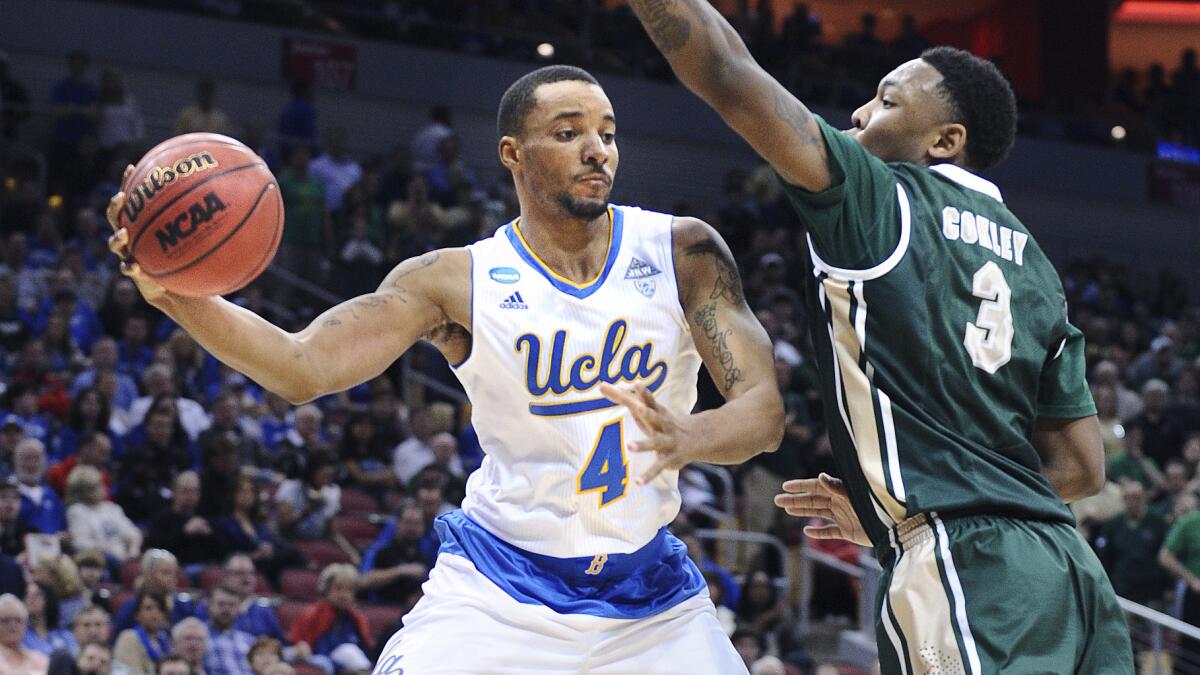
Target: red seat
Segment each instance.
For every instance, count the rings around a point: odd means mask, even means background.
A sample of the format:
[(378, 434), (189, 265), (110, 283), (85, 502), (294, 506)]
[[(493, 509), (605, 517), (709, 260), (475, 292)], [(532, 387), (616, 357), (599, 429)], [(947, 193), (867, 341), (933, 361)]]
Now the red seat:
[(340, 502), (341, 510), (345, 513), (371, 513), (378, 509), (375, 499), (369, 494), (361, 490), (350, 488), (342, 489)]
[(373, 639), (378, 635), (381, 630), (390, 625), (401, 615), (402, 607), (395, 605), (357, 605), (357, 608), (361, 610), (366, 617), (370, 626), (371, 638)]
[(318, 667), (306, 663), (294, 662), (290, 664), (297, 675), (325, 675), (324, 671)]
[(344, 536), (356, 547), (361, 550), (370, 546), (377, 538), (380, 528), (368, 520), (364, 514), (350, 514), (335, 517), (334, 522), (335, 530)]
[(281, 587), (281, 593), (284, 597), (313, 600), (319, 598), (317, 583), (320, 572), (311, 570), (290, 569), (283, 572), (280, 583)]
[(310, 603), (301, 601), (291, 600), (285, 600), (276, 609), (277, 616), (283, 629), (285, 634), (290, 631), (290, 627), (295, 619)]
[(312, 567), (322, 568), (333, 563), (346, 563), (351, 562), (349, 556), (333, 542), (324, 540), (313, 540), (309, 541), (298, 541), (294, 543)]

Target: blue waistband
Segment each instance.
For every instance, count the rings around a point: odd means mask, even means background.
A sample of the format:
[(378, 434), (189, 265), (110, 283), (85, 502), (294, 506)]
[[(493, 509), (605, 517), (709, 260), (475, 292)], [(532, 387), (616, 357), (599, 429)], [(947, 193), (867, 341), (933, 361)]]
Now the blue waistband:
[(441, 541), (440, 552), (466, 557), (486, 577), (520, 603), (542, 605), (562, 614), (583, 614), (608, 618), (637, 619), (657, 614), (699, 593), (706, 585), (703, 576), (687, 555), (686, 545), (663, 527), (649, 543), (632, 553), (568, 558), (560, 558), (533, 553), (508, 544), (470, 519), (459, 509), (436, 518), (435, 528)]

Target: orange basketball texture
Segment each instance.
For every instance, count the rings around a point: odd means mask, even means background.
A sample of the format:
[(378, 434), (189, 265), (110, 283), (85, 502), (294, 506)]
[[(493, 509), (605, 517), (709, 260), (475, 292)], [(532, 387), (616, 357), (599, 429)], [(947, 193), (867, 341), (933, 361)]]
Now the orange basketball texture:
[(194, 133), (174, 137), (154, 147), (140, 160), (123, 189), (127, 196), (117, 223), (129, 230), (129, 252), (145, 273), (173, 293), (195, 297), (223, 295), (237, 291), (255, 279), (272, 260), (282, 237), (284, 215), (282, 199), (276, 180), (264, 161), (246, 146), (233, 138), (211, 133)]

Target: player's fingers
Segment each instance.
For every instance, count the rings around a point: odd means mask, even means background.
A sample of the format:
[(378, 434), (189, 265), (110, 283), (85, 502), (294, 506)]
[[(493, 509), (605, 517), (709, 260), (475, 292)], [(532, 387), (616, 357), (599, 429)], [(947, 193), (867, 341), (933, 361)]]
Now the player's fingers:
[(845, 497), (847, 493), (846, 492), (842, 481), (822, 472), (817, 479), (821, 488), (827, 492), (838, 496)]
[(642, 486), (648, 483), (658, 476), (661, 472), (669, 467), (667, 456), (661, 456), (644, 472), (636, 479), (637, 485)]
[(833, 512), (828, 510), (808, 509), (784, 508), (783, 510), (788, 516), (800, 518), (819, 518), (832, 521), (836, 520)]
[(814, 508), (831, 508), (832, 501), (829, 497), (825, 495), (805, 493), (799, 494), (784, 493), (778, 494), (774, 497), (774, 503), (778, 506), (782, 507), (787, 506), (802, 506)]
[(835, 524), (827, 525), (811, 525), (804, 527), (803, 532), (809, 537), (815, 539), (846, 539), (840, 527)]
[(135, 168), (133, 164), (128, 164), (125, 169), (123, 173), (121, 184), (123, 188), (133, 172)]
[(122, 273), (136, 280), (142, 275), (139, 264), (131, 260), (123, 260), (120, 265)]
[(108, 244), (110, 251), (119, 257), (122, 261), (126, 261), (130, 259), (128, 248), (128, 233), (125, 228), (121, 228), (108, 237)]
[(649, 412), (638, 397), (629, 390), (618, 388), (607, 383), (601, 383), (600, 388), (601, 393), (611, 401), (625, 407), (632, 414), (637, 425), (645, 434), (653, 434), (662, 430), (648, 417)]
[(106, 210), (106, 219), (114, 231), (120, 230), (119, 219), (119, 214), (124, 205), (126, 194), (123, 192), (117, 192), (110, 200)]
[(792, 493), (815, 493), (819, 492), (819, 479), (794, 479), (786, 481), (782, 484), (782, 488), (785, 492)]
[(656, 411), (660, 410), (660, 408), (652, 393), (644, 384), (639, 382), (635, 386), (634, 390), (639, 399), (648, 409)]

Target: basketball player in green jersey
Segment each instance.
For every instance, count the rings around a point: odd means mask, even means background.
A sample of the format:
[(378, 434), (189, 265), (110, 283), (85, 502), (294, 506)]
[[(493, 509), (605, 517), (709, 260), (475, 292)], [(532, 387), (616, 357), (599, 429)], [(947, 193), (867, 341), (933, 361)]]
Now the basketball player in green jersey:
[(775, 168), (807, 229), (809, 318), (818, 357), (828, 428), (841, 478), (788, 481), (776, 502), (793, 515), (826, 517), (834, 523), (808, 529), (811, 536), (845, 538), (874, 548), (885, 570), (878, 606), (877, 639), (884, 673), (1134, 673), (1128, 630), (1105, 572), (1074, 526), (1065, 503), (1096, 492), (1104, 482), (1103, 452), (1093, 403), (1085, 381), (1083, 337), (1067, 320), (1064, 293), (1054, 268), (992, 183), (975, 174), (1003, 160), (1014, 141), (1016, 105), (1010, 86), (992, 65), (958, 49), (935, 48), (893, 70), (880, 84), (875, 97), (853, 113), (851, 130), (838, 131), (813, 114), (756, 63), (737, 34), (706, 0), (630, 0), (637, 15), (682, 82), (708, 103)]

